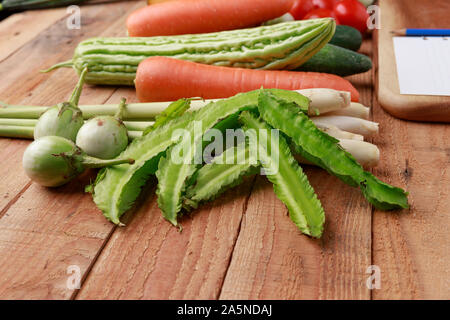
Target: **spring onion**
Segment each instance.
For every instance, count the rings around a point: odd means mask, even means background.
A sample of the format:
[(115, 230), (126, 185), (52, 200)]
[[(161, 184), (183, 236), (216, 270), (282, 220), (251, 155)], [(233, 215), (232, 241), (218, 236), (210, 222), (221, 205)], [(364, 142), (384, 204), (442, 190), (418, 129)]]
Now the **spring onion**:
[[(351, 106), (350, 99), (350, 93), (343, 91), (338, 91), (331, 89), (325, 89), (319, 88), (317, 89), (311, 89), (297, 90), (297, 92), (308, 98), (310, 103), (308, 114), (312, 116), (331, 112), (347, 108)], [(123, 113), (123, 120), (152, 120), (163, 112), (173, 102), (153, 102), (149, 103), (128, 103), (126, 109)], [(50, 108), (47, 106), (22, 106), (10, 105), (0, 101), (0, 118), (8, 118), (37, 119)], [(118, 109), (117, 104), (105, 104), (103, 105), (80, 105), (79, 108), (82, 112), (84, 120), (97, 116), (106, 115), (114, 116)], [(193, 111), (202, 108), (209, 103), (219, 101), (217, 100), (192, 100), (189, 111)]]

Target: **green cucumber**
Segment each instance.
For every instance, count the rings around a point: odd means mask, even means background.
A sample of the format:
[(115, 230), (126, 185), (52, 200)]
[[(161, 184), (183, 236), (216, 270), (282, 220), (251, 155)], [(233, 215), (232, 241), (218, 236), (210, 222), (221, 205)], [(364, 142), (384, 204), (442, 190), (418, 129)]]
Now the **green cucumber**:
[(355, 51), (359, 50), (362, 44), (362, 36), (360, 32), (356, 29), (352, 27), (344, 25), (337, 25), (335, 33), (333, 37), (330, 41), (329, 44), (335, 45), (344, 48)]
[(327, 44), (315, 55), (298, 69), (298, 71), (305, 71), (329, 73), (341, 76), (346, 76), (366, 72), (372, 68), (372, 60), (367, 56), (354, 52), (350, 50), (329, 44)]

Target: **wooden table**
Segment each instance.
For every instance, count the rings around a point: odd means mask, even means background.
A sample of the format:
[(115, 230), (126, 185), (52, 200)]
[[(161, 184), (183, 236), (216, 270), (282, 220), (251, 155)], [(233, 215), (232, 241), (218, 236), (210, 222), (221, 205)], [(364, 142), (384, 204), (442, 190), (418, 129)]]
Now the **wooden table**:
[[(191, 217), (182, 220), (183, 229), (181, 233), (162, 218), (156, 203), (154, 180), (149, 183), (137, 207), (125, 216), (126, 227), (119, 228), (106, 221), (82, 187), (96, 176), (91, 171), (63, 188), (47, 189), (30, 182), (21, 168), (22, 154), (29, 141), (0, 139), (0, 271), (0, 299), (319, 299), (369, 299), (450, 298), (450, 238), (448, 231), (450, 208), (449, 182), (450, 132), (448, 125), (405, 122), (389, 116), (378, 105), (374, 91), (374, 73), (370, 72), (351, 78), (361, 93), (363, 103), (373, 106), (373, 120), (381, 124), (380, 134), (372, 139), (381, 149), (381, 162), (373, 172), (384, 181), (406, 188), (410, 193), (411, 209), (397, 212), (379, 212), (368, 205), (358, 190), (349, 187), (320, 169), (307, 168), (307, 173), (324, 206), (327, 220), (323, 239), (313, 240), (301, 234), (287, 216), (287, 210), (275, 196), (271, 186), (264, 177), (257, 177), (230, 191), (216, 201), (197, 210)], [(94, 36), (125, 36), (124, 22), (130, 12), (143, 5), (143, 1), (129, 1), (102, 6), (82, 6), (82, 30), (66, 29), (67, 14), (65, 9), (30, 12), (12, 15), (0, 23), (0, 99), (12, 104), (28, 104), (47, 105), (63, 101), (69, 96), (77, 78), (71, 69), (61, 69), (48, 74), (39, 74), (39, 70), (70, 58), (78, 41)], [(133, 89), (86, 86), (81, 99), (82, 104), (118, 103), (122, 96), (136, 102)], [(381, 273), (381, 288), (370, 290), (366, 285), (371, 265), (379, 266)], [(66, 284), (80, 271), (82, 284), (79, 290)], [(364, 44), (363, 52), (372, 55), (372, 45), (370, 39)]]

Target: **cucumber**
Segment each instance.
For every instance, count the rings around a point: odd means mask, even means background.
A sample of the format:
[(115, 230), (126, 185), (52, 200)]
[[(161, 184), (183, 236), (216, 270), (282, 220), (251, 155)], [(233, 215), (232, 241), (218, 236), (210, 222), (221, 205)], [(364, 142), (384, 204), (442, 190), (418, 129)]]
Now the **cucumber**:
[(362, 42), (362, 36), (360, 32), (356, 29), (352, 27), (344, 25), (337, 25), (335, 33), (333, 37), (329, 43), (340, 47), (355, 51), (358, 51), (361, 46)]
[(327, 44), (315, 55), (298, 69), (298, 71), (307, 71), (329, 73), (341, 76), (346, 76), (366, 72), (372, 68), (372, 62), (369, 57), (350, 50), (329, 44)]

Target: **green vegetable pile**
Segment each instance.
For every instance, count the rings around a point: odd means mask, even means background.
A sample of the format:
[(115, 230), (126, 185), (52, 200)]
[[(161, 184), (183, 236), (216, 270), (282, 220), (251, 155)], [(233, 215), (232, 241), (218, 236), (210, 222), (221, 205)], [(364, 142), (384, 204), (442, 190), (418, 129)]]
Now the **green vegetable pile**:
[[(186, 112), (190, 100), (176, 101), (143, 136), (132, 141), (128, 148), (118, 156), (124, 159), (134, 159), (134, 163), (112, 166), (102, 169), (91, 187), (94, 201), (108, 220), (121, 225), (120, 218), (133, 204), (150, 175), (156, 175), (158, 182), (157, 192), (159, 205), (165, 218), (176, 226), (183, 212), (195, 208), (203, 202), (213, 199), (225, 190), (239, 184), (244, 176), (263, 172), (273, 184), (276, 195), (287, 206), (291, 219), (303, 233), (318, 238), (322, 235), (325, 216), (321, 204), (302, 169), (293, 156), (298, 154), (354, 187), (358, 187), (369, 202), (379, 209), (386, 210), (408, 207), (407, 195), (403, 190), (384, 183), (362, 168), (353, 157), (339, 146), (337, 140), (317, 128), (307, 115), (309, 100), (297, 92), (273, 89), (260, 90), (239, 94), (231, 98), (215, 101), (200, 109), (192, 112)], [(245, 134), (245, 140), (231, 146), (208, 163), (195, 161), (209, 145), (206, 137), (212, 128), (224, 132), (230, 128), (241, 128)], [(176, 131), (184, 129), (182, 136), (176, 136)], [(174, 154), (181, 160), (173, 162)], [(244, 163), (235, 160), (245, 158)]]
[[(1, 123), (11, 128), (13, 136), (19, 136), (24, 132), (16, 128), (30, 128), (36, 140), (26, 148), (23, 159), (23, 166), (27, 175), (34, 181), (44, 186), (55, 187), (69, 182), (88, 168), (101, 168), (94, 182), (85, 189), (93, 195), (93, 200), (108, 220), (119, 225), (121, 216), (132, 207), (150, 176), (154, 175), (158, 178), (157, 201), (164, 217), (175, 226), (179, 226), (179, 219), (182, 215), (215, 198), (228, 189), (240, 184), (247, 175), (264, 174), (273, 185), (275, 193), (288, 209), (291, 220), (304, 234), (318, 238), (322, 236), (325, 215), (321, 204), (297, 160), (319, 166), (351, 186), (358, 187), (369, 202), (379, 209), (386, 210), (408, 207), (407, 194), (401, 189), (385, 184), (364, 169), (351, 154), (341, 147), (343, 140), (339, 140), (326, 133), (337, 134), (323, 128), (315, 115), (344, 99), (342, 93), (323, 89), (305, 90), (301, 92), (277, 89), (262, 89), (236, 95), (227, 99), (213, 100), (200, 108), (191, 108), (191, 99), (181, 99), (170, 104), (162, 111), (129, 109), (124, 98), (112, 116), (101, 112), (85, 122), (90, 107), (84, 106), (83, 111), (77, 106), (87, 71), (85, 68), (69, 100), (52, 107), (37, 108), (42, 114), (38, 120), (26, 118), (36, 114), (35, 107), (6, 106), (1, 116), (15, 115), (25, 119), (2, 118)], [(130, 115), (139, 110), (141, 114), (157, 114), (153, 122), (122, 122), (122, 116)], [(110, 113), (115, 106), (101, 109)], [(140, 134), (133, 136), (131, 130), (140, 130)], [(352, 106), (348, 100), (344, 105), (348, 109)], [(347, 137), (351, 132), (339, 131)], [(98, 106), (93, 106), (94, 110), (101, 111)]]

